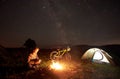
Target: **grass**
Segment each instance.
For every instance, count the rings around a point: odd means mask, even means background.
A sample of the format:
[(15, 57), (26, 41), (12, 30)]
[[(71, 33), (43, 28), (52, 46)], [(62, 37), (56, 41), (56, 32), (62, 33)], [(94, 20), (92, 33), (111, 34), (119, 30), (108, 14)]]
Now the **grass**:
[(113, 66), (106, 64), (100, 64), (92, 63), (89, 63), (85, 64), (81, 64), (81, 67), (78, 69), (77, 74), (76, 74), (71, 78), (74, 79), (120, 79), (120, 74), (119, 76), (120, 70), (120, 68), (115, 66)]
[[(70, 70), (58, 72), (56, 71), (48, 70), (47, 67), (49, 65), (50, 61), (46, 62), (41, 63), (41, 69), (35, 70), (22, 71), (21, 73), (16, 73), (9, 75), (10, 74), (6, 74), (6, 76), (2, 77), (1, 75), (0, 79), (120, 79), (120, 74), (119, 76), (120, 71), (120, 67), (108, 65), (107, 64), (103, 64), (87, 63), (79, 63), (81, 62), (77, 63), (79, 62), (74, 63), (74, 68)], [(69, 68), (68, 66), (67, 68)]]
[[(58, 71), (49, 70), (48, 67), (49, 66), (51, 62), (49, 58), (49, 55), (44, 54), (46, 55), (40, 55), (40, 57), (42, 60), (41, 65), (40, 63), (40, 68), (36, 70), (33, 70), (27, 69), (27, 67), (20, 63), (18, 62), (22, 60), (16, 59), (15, 62), (12, 61), (13, 64), (4, 65), (4, 69), (0, 69), (2, 70), (4, 70), (2, 71), (6, 73), (3, 76), (1, 70), (0, 73), (0, 79), (120, 79), (120, 74), (119, 76), (120, 71), (120, 67), (110, 65), (106, 64), (89, 63), (84, 63), (76, 61), (70, 61), (66, 64), (68, 64), (66, 67), (67, 70), (66, 71), (56, 72)], [(0, 68), (2, 68), (1, 66)]]

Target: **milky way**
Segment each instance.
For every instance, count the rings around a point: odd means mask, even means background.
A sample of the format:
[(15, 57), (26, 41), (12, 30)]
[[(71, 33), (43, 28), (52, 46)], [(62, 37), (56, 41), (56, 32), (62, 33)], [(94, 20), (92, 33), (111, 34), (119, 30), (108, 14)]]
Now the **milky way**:
[(0, 37), (1, 37), (0, 41), (0, 45), (2, 45), (8, 47), (13, 46), (11, 47), (16, 47), (22, 46), (25, 41), (29, 38), (30, 38), (36, 41), (37, 45), (42, 47), (46, 46), (50, 46), (68, 44), (74, 45), (79, 44), (99, 45), (110, 44), (120, 44), (120, 30), (119, 32), (120, 26), (120, 9), (119, 2), (116, 0), (110, 0), (112, 1), (104, 0), (54, 0), (6, 0), (1, 0), (0, 3)]

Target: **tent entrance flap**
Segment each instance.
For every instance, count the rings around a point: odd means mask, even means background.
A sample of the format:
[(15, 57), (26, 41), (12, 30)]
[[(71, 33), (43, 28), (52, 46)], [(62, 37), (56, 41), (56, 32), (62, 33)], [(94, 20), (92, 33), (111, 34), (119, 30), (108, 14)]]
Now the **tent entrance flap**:
[(110, 63), (103, 53), (100, 51), (96, 51), (94, 54), (93, 58), (93, 62), (96, 61), (101, 62)]

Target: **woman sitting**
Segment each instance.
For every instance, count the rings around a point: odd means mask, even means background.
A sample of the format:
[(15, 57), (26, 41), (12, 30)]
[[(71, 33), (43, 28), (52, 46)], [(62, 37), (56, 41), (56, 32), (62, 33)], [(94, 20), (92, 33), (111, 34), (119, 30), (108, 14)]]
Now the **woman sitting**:
[(28, 59), (28, 63), (30, 68), (34, 68), (34, 69), (39, 67), (39, 66), (41, 62), (41, 58), (40, 60), (37, 54), (39, 50), (39, 48), (35, 48), (32, 53), (29, 54)]

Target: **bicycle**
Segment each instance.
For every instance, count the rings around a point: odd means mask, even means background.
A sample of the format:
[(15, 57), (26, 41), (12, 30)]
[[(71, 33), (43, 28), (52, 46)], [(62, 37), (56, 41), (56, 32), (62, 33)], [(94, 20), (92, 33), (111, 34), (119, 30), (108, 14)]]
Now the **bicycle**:
[(72, 48), (68, 47), (65, 49), (61, 49), (63, 50), (57, 49), (57, 51), (54, 51), (50, 53), (50, 59), (55, 61), (59, 61), (62, 60), (67, 61), (71, 60), (71, 56), (69, 52), (71, 49)]

